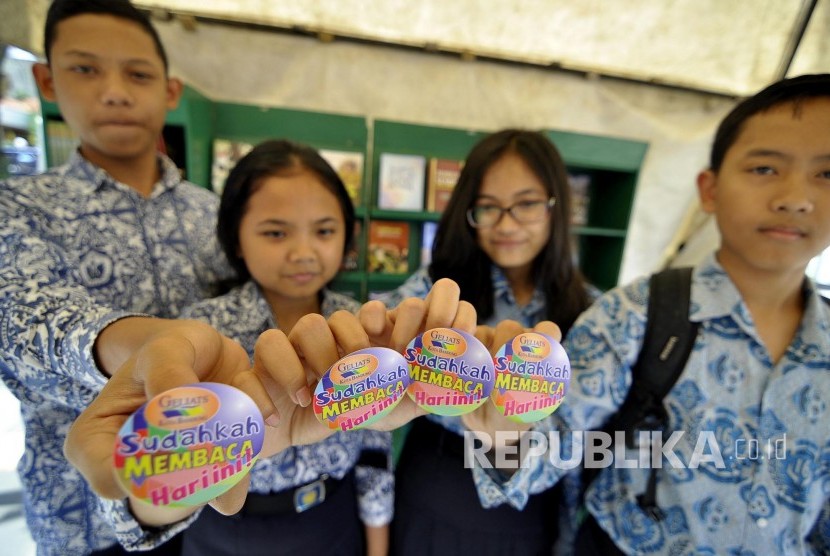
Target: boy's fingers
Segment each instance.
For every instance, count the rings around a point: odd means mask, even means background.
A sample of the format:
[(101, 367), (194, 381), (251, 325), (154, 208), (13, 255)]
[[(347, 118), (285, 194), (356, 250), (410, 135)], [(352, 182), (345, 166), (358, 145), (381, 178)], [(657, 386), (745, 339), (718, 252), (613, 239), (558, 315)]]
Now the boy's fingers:
[[(113, 472), (114, 466), (113, 458), (114, 440), (116, 434), (125, 421), (111, 418), (109, 420), (95, 421), (91, 426), (89, 421), (74, 422), (70, 429), (64, 445), (64, 454), (68, 461), (79, 470), (94, 491), (103, 498), (112, 499), (119, 499), (124, 497), (125, 493), (118, 484)], [(84, 418), (83, 413), (79, 420)]]
[[(200, 382), (200, 378), (194, 368), (195, 354), (196, 347), (184, 336), (177, 335), (156, 338), (143, 346), (136, 354), (133, 373), (136, 379), (143, 384), (147, 399), (173, 388)], [(122, 374), (119, 369), (113, 376), (111, 380), (118, 380), (118, 375)], [(213, 346), (200, 346), (204, 349), (217, 349)]]
[[(126, 369), (122, 367), (110, 380), (102, 391), (81, 415), (74, 421), (67, 434), (64, 445), (64, 455), (82, 474), (96, 493), (106, 498), (117, 499), (126, 496), (117, 483), (114, 473), (113, 453), (117, 436), (119, 431), (130, 414), (146, 401), (141, 385), (131, 380), (124, 380)], [(124, 366), (131, 365), (135, 362), (131, 359)]]

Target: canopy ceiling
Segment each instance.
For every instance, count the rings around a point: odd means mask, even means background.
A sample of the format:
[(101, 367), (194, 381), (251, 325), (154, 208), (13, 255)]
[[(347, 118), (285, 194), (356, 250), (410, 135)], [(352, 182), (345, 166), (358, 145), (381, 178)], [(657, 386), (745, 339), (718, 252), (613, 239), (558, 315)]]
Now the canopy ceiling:
[(732, 96), (744, 96), (785, 75), (830, 71), (830, 0), (417, 0), (313, 0), (291, 1), (244, 0), (138, 0), (134, 3), (161, 18), (177, 17), (188, 27), (202, 19), (269, 27), (275, 30), (315, 34), (323, 40), (359, 40), (457, 54), (467, 59), (483, 58), (511, 61), (680, 87)]

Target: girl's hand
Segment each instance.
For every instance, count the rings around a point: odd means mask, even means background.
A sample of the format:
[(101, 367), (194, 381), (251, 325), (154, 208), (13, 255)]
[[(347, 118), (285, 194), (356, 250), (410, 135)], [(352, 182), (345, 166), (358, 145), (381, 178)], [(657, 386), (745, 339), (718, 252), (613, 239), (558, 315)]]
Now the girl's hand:
[[(494, 446), (497, 432), (506, 433), (517, 432), (516, 439), (520, 433), (530, 429), (531, 424), (515, 422), (501, 415), (492, 403), (484, 403), (474, 411), (462, 416), (462, 421), (469, 430), (477, 434), (487, 446), (492, 441)], [(478, 326), (474, 335), (489, 349), (491, 355), (495, 355), (499, 348), (508, 341), (519, 334), (531, 331), (548, 335), (558, 341), (561, 341), (561, 331), (557, 325), (549, 321), (543, 321), (530, 330), (523, 327), (516, 321), (502, 321), (494, 328), (487, 326)]]

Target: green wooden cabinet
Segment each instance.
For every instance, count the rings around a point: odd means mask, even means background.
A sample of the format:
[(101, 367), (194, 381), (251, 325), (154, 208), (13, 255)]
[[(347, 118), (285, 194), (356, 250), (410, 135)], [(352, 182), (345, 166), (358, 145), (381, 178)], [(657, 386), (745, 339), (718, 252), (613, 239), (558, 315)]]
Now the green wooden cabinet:
[(617, 283), (640, 169), (648, 147), (647, 143), (623, 139), (551, 130), (546, 133), (557, 147), (571, 174), (589, 176), (587, 222), (572, 228), (576, 237), (580, 268), (591, 283), (604, 290), (614, 287)]

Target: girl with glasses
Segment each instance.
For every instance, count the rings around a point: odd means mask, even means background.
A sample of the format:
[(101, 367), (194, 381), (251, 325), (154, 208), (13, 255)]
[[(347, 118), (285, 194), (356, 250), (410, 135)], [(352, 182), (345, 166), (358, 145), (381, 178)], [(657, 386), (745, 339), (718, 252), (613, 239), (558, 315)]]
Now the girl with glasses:
[[(574, 262), (570, 228), (570, 199), (567, 170), (555, 146), (540, 132), (508, 128), (485, 137), (470, 151), (450, 201), (438, 225), (429, 268), (420, 269), (398, 289), (381, 298), (391, 307), (407, 297), (424, 297), (436, 279), (451, 278), (461, 287), (461, 298), (474, 305), (480, 324), (492, 326), (503, 320), (514, 320), (529, 328), (543, 319), (558, 323), (564, 334), (582, 310), (588, 307), (592, 293)], [(408, 433), (396, 472), (397, 481), (392, 540), (392, 554), (549, 554), (557, 535), (559, 492), (550, 491), (533, 496), (522, 512), (505, 505), (486, 510), (476, 491), (471, 470), (464, 468), (462, 432), (474, 422), (465, 417), (441, 417), (433, 415), (416, 420)]]

